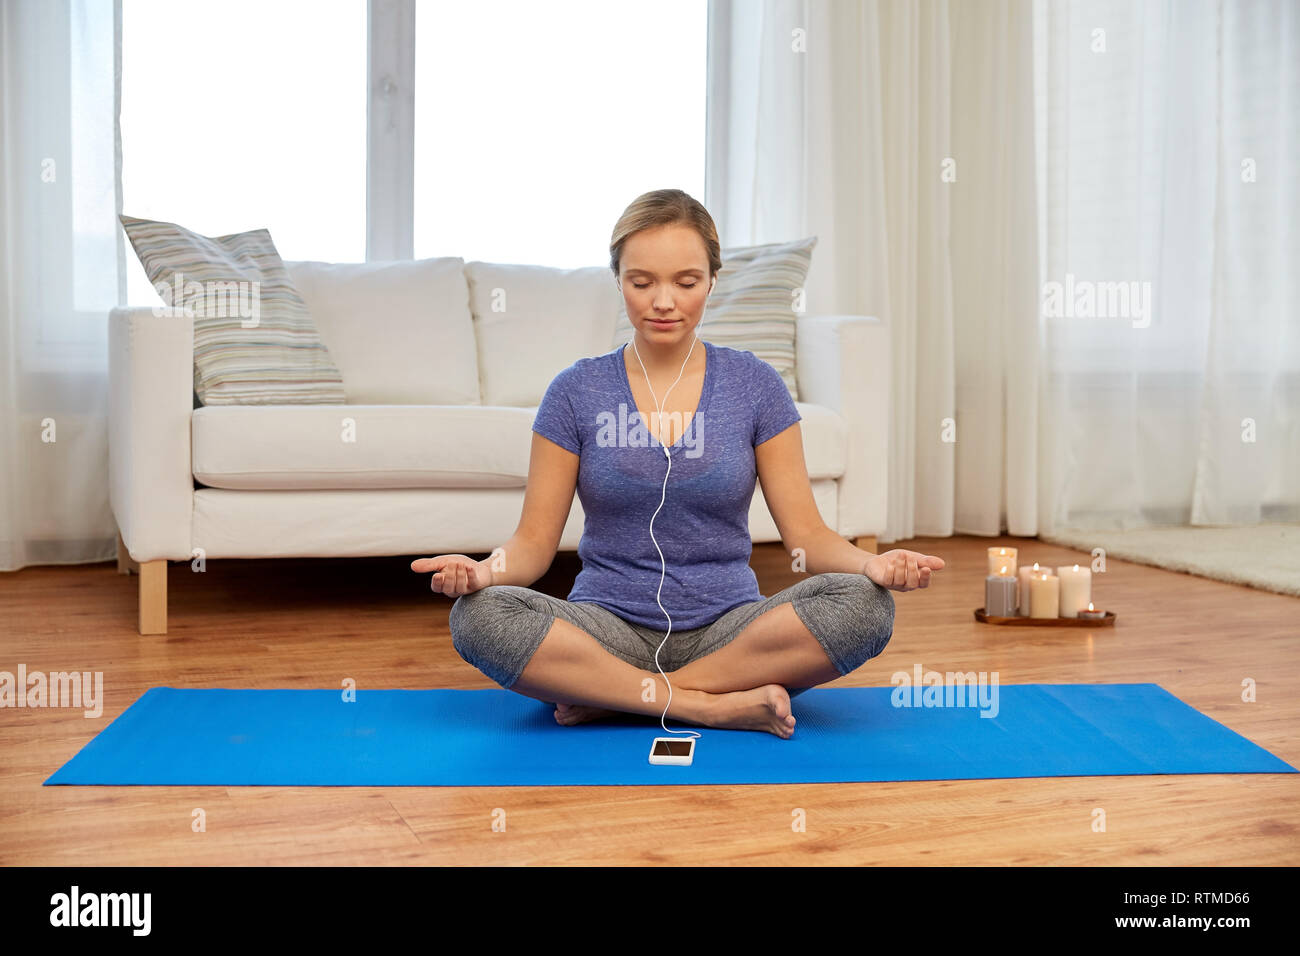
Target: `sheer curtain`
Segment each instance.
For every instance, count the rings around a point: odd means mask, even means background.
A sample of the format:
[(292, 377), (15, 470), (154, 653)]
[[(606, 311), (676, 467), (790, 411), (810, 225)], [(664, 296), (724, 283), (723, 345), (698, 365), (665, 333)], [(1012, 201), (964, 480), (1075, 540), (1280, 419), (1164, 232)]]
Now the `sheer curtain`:
[(844, 4), (823, 0), (712, 1), (711, 6), (708, 204), (728, 245), (819, 235), (808, 282), (807, 307), (814, 312), (876, 315), (890, 324), (893, 355), (888, 529), (879, 540), (955, 533), (1032, 535), (1060, 530), (1300, 520), (1300, 260), (1296, 171), (1300, 169), (1300, 7), (1291, 0), (969, 0), (875, 0)]
[(109, 560), (115, 553), (115, 527), (108, 503), (106, 402), (107, 390), (106, 315), (124, 299), (125, 253), (117, 221), (120, 153), (116, 125), (120, 68), (120, 4), (114, 0), (72, 0), (63, 4), (31, 0), (0, 0), (0, 258), (4, 263), (0, 283), (0, 571), (31, 565)]
[(890, 324), (893, 357), (893, 406), (878, 413), (890, 417), (889, 518), (881, 543), (920, 535), (1036, 533), (1039, 341), (1036, 320), (1038, 281), (1034, 176), (1032, 10), (1028, 0), (892, 0), (840, 3), (829, 0), (712, 1), (711, 7), (709, 151), (705, 199), (727, 245), (781, 241), (810, 234), (820, 237), (808, 278), (807, 309), (813, 313), (875, 315)]
[(1045, 349), (1040, 520), (1042, 531), (1124, 529), (1163, 524), (1217, 525), (1300, 520), (1300, 298), (1297, 294), (1300, 145), (1300, 12), (1291, 0), (1148, 0), (1112, 3), (1036, 2), (1035, 41)]

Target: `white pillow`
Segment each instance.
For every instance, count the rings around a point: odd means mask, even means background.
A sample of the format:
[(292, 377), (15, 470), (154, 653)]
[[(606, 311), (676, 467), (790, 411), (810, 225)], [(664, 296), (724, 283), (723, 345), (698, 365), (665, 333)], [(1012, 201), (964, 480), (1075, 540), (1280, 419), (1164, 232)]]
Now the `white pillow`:
[(610, 352), (614, 325), (622, 299), (608, 266), (561, 269), (547, 266), (501, 264), (473, 261), (465, 265), (478, 344), (484, 405), (537, 406), (554, 376), (579, 359)]
[(286, 262), (290, 276), (305, 301), (321, 337), (341, 373), (348, 404), (464, 405), (480, 403), (475, 335), (470, 314), (463, 258), (445, 258), (360, 263)]

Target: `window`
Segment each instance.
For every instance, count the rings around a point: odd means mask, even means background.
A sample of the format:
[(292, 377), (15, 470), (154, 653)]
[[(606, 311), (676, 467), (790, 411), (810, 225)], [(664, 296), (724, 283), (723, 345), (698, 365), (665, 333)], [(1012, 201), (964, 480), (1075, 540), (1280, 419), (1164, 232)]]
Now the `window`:
[(457, 3), (421, 1), (416, 6), (414, 252), (417, 258), (450, 255), (495, 262), (529, 263), (571, 268), (607, 263), (610, 231), (627, 204), (645, 191), (678, 187), (704, 200), (707, 0), (632, 3), (572, 2), (559, 6), (527, 0)]
[[(631, 3), (576, 2), (560, 7), (519, 0), (462, 2), (395, 0), (415, 4), (414, 118), (399, 116), (395, 122), (413, 123), (414, 169), (412, 223), (414, 254), (575, 267), (606, 263), (610, 228), (630, 200), (652, 188), (677, 187), (703, 199), (708, 0)], [(212, 237), (266, 226), (284, 260), (363, 261), (366, 255), (368, 57), (401, 61), (396, 52), (372, 48), (365, 0), (123, 0), (123, 209), (129, 216), (170, 221)], [(134, 253), (127, 249), (129, 305), (153, 305), (158, 301)], [(393, 168), (371, 156), (370, 169)]]
[[(123, 76), (122, 80), (123, 212), (130, 216), (171, 221), (210, 237), (268, 227), (282, 258), (356, 262), (365, 259), (367, 4), (358, 0), (123, 0)], [(150, 306), (159, 302), (134, 252), (127, 248), (128, 304)]]

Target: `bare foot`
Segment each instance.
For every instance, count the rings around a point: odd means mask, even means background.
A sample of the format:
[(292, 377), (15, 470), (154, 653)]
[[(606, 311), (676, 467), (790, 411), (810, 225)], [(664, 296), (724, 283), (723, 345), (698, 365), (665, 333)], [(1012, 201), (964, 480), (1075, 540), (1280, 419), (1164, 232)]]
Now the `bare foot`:
[(784, 687), (778, 684), (767, 684), (751, 690), (733, 692), (715, 695), (710, 707), (712, 711), (706, 721), (707, 725), (722, 728), (760, 730), (788, 739), (794, 732), (796, 719), (792, 713), (789, 695)]
[(582, 705), (558, 703), (554, 714), (556, 722), (562, 725), (569, 726), (613, 715), (615, 711)]

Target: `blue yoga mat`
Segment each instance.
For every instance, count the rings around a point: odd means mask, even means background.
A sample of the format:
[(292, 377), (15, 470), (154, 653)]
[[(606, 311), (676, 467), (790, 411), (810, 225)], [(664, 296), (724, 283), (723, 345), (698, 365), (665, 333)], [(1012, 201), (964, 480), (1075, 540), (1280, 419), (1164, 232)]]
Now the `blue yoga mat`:
[(352, 703), (336, 690), (151, 688), (44, 783), (51, 785), (525, 786), (533, 785), (760, 784), (1155, 774), (1298, 772), (1292, 766), (1150, 683), (1136, 684), (999, 686), (996, 716), (983, 717), (978, 706), (893, 706), (894, 687), (811, 689), (795, 698), (796, 733), (785, 741), (768, 733), (701, 728), (692, 767), (650, 765), (647, 760), (653, 736), (663, 734), (657, 717), (625, 715), (568, 728), (554, 723), (553, 706), (503, 690), (358, 690)]

